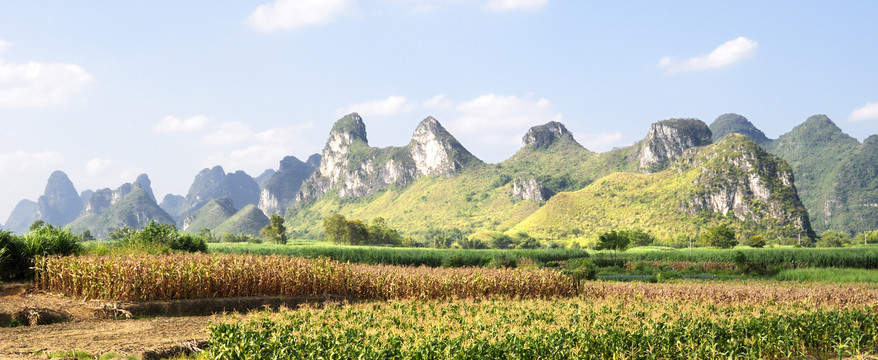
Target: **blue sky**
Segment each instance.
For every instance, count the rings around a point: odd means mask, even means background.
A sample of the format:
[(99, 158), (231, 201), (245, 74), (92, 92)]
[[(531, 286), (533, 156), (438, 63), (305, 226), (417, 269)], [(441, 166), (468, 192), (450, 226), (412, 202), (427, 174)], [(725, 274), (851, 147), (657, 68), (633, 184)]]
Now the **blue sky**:
[(731, 2), (675, 1), (443, 0), (261, 0), (225, 2), (209, 1), (25, 1), (0, 4), (0, 174), (0, 221), (4, 221), (20, 198), (37, 199), (53, 169), (65, 170), (79, 191), (122, 185), (147, 172), (159, 199), (167, 193), (185, 194), (198, 170), (220, 164), (228, 171), (242, 169), (254, 176), (276, 165), (285, 154), (303, 158), (321, 151), (332, 123), (350, 110), (362, 114), (373, 146), (405, 145), (420, 119), (433, 115), (475, 154), (490, 163), (505, 160), (520, 147), (520, 138), (530, 126), (560, 119), (589, 150), (604, 151), (642, 139), (651, 122), (673, 117), (696, 117), (708, 123), (725, 112), (741, 113), (774, 139), (815, 113), (827, 114), (846, 132), (862, 140), (878, 129), (878, 1), (739, 1)]

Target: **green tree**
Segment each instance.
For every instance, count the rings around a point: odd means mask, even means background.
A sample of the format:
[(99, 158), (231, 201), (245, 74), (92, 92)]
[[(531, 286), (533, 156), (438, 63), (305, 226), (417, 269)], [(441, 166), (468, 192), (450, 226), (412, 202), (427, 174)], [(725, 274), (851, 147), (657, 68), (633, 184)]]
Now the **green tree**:
[(754, 248), (761, 248), (765, 246), (767, 242), (764, 236), (760, 235), (757, 234), (750, 237), (746, 245), (747, 245)]
[(284, 225), (284, 219), (280, 216), (276, 214), (272, 214), (269, 219), (270, 223), (260, 230), (260, 233), (266, 241), (271, 241), (280, 244), (284, 245), (287, 243), (288, 237), (286, 233), (286, 228)]
[(817, 243), (817, 246), (822, 247), (842, 247), (851, 244), (851, 239), (849, 235), (845, 233), (829, 230), (827, 230), (820, 235), (820, 238)]
[(30, 225), (29, 230), (30, 231), (34, 231), (44, 227), (46, 225), (45, 221), (41, 220), (36, 220)]
[(735, 232), (733, 229), (729, 228), (727, 224), (720, 224), (719, 226), (707, 228), (706, 232), (702, 236), (703, 240), (707, 245), (725, 249), (734, 247), (737, 243)]
[(629, 239), (630, 243), (636, 246), (646, 246), (650, 245), (655, 241), (654, 237), (647, 233), (643, 231), (635, 229), (636, 230), (624, 230), (620, 232)]
[(623, 233), (612, 230), (610, 231), (599, 235), (598, 242), (595, 248), (598, 250), (613, 250), (613, 259), (615, 263), (616, 252), (624, 252), (630, 246), (630, 238)]
[(350, 240), (346, 218), (342, 215), (335, 213), (324, 216), (323, 225), (325, 234), (327, 241), (338, 243), (350, 243)]

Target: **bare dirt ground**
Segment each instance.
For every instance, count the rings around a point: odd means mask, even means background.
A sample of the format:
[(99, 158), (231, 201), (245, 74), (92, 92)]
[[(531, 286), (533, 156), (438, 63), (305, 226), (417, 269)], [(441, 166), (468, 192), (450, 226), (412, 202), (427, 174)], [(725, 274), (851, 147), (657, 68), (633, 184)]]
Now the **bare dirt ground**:
[(0, 325), (5, 326), (0, 329), (0, 359), (22, 359), (43, 357), (40, 353), (80, 350), (97, 356), (109, 352), (142, 357), (145, 351), (170, 348), (185, 343), (203, 341), (208, 338), (207, 327), (220, 316), (186, 316), (125, 319), (126, 311), (117, 309), (104, 302), (74, 299), (32, 290), (29, 284), (3, 284), (0, 288)]
[(202, 341), (208, 338), (206, 330), (209, 324), (216, 317), (210, 316), (196, 316), (192, 317), (175, 317), (117, 320), (90, 320), (35, 326), (24, 326), (0, 329), (0, 359), (21, 359), (38, 357), (37, 352), (57, 352), (75, 350), (81, 350), (93, 355), (98, 355), (109, 352), (140, 357), (146, 351), (177, 346), (185, 342)]
[(142, 358), (181, 346), (189, 348), (194, 344), (203, 344), (209, 337), (207, 330), (209, 324), (227, 318), (229, 313), (244, 313), (256, 309), (295, 308), (302, 303), (321, 303), (341, 299), (322, 297), (282, 297), (274, 296), (141, 302), (137, 303), (112, 303), (103, 301), (76, 299), (34, 290), (31, 284), (1, 284), (0, 289), (0, 359), (22, 359), (45, 358), (46, 353), (80, 350), (96, 356), (106, 353), (114, 353)]

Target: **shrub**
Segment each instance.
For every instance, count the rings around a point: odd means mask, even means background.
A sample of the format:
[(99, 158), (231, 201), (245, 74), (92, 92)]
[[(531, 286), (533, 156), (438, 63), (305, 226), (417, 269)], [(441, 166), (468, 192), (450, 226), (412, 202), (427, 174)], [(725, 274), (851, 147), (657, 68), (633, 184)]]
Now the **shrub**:
[(506, 254), (498, 254), (493, 257), (487, 266), (494, 268), (513, 268), (517, 267), (517, 258)]
[(734, 247), (737, 243), (735, 236), (735, 232), (733, 229), (729, 228), (727, 224), (722, 224), (715, 227), (711, 227), (706, 230), (705, 234), (702, 235), (702, 239), (707, 245), (725, 249)]
[(29, 266), (28, 262), (29, 254), (27, 254), (23, 239), (17, 236), (13, 233), (9, 231), (0, 231), (0, 280), (5, 279), (13, 279), (23, 277)]
[(579, 281), (586, 280), (595, 280), (597, 273), (597, 267), (589, 258), (580, 258), (576, 259), (572, 259), (567, 261), (564, 272)]
[(187, 234), (178, 232), (175, 226), (171, 224), (160, 224), (152, 221), (142, 229), (131, 234), (126, 238), (119, 240), (118, 244), (121, 246), (131, 247), (144, 249), (148, 253), (176, 251), (193, 252), (207, 252), (207, 245), (203, 238), (195, 235)]

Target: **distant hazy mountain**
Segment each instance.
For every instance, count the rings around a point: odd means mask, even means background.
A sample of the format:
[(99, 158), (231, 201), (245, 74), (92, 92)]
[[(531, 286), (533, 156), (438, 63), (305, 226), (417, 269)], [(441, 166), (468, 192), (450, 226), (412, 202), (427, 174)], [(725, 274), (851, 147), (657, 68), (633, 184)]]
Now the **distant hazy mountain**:
[(255, 180), (258, 185), (262, 188), (264, 183), (277, 172), (273, 169), (266, 169), (263, 173), (253, 179)]
[(73, 184), (64, 172), (60, 171), (54, 171), (49, 178), (44, 193), (37, 201), (36, 218), (42, 220), (51, 225), (62, 226), (66, 225), (75, 219), (78, 215), (83, 206), (81, 199)]
[[(186, 198), (180, 195), (167, 194), (163, 199), (160, 205), (161, 208), (173, 217), (176, 217), (180, 214), (184, 213), (188, 208), (188, 206), (186, 202)], [(181, 221), (178, 221), (179, 225), (182, 226)]]
[(26, 233), (33, 222), (37, 220), (36, 215), (37, 203), (31, 200), (23, 199), (17, 204), (4, 224), (4, 229), (20, 234)]
[[(282, 217), (287, 209), (294, 204), (296, 194), (305, 180), (309, 178), (316, 169), (312, 161), (307, 162), (303, 162), (293, 156), (286, 156), (280, 163), (279, 170), (272, 175), (262, 186), (258, 207), (266, 214), (280, 214)], [(319, 166), (320, 155), (315, 154), (308, 158), (311, 160), (315, 159)]]
[(82, 211), (82, 215), (69, 225), (73, 231), (78, 232), (89, 230), (93, 236), (100, 238), (105, 236), (116, 227), (128, 226), (137, 229), (141, 228), (151, 221), (174, 224), (174, 219), (157, 205), (147, 175), (140, 175), (134, 183), (126, 183), (115, 190), (105, 189), (97, 190), (88, 201)]
[(221, 166), (216, 166), (210, 169), (204, 169), (197, 174), (185, 198), (188, 207), (186, 213), (192, 212), (200, 208), (212, 200), (223, 197), (229, 197), (236, 208), (242, 208), (247, 205), (258, 203), (260, 191), (259, 186), (254, 179), (242, 171), (238, 171), (226, 174)]

